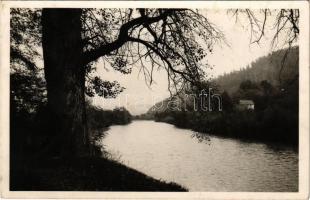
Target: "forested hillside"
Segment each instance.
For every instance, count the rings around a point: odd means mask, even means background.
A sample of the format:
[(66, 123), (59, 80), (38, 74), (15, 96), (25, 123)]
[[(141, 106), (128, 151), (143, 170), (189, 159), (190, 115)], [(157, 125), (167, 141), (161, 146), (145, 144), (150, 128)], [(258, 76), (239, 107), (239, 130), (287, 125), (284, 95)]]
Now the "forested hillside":
[[(166, 99), (156, 104), (145, 114), (140, 117), (170, 123), (179, 127), (188, 128), (201, 132), (237, 138), (279, 142), (283, 143), (296, 145), (298, 142), (298, 90), (299, 86), (298, 77), (298, 47), (295, 47), (286, 54), (286, 49), (275, 52), (267, 56), (258, 59), (249, 66), (240, 70), (222, 76), (210, 83), (206, 83), (206, 88), (212, 84), (213, 91), (221, 96), (222, 104), (222, 110), (217, 110), (217, 104), (211, 101), (212, 111), (199, 109), (193, 109), (193, 104), (199, 102), (200, 96), (186, 96), (184, 92), (181, 96), (186, 98), (175, 97)], [(255, 110), (239, 110), (239, 101), (244, 99), (253, 101), (255, 106)], [(185, 93), (190, 94), (190, 90)]]
[(249, 80), (253, 82), (260, 82), (266, 80), (274, 86), (278, 87), (282, 83), (291, 80), (295, 79), (298, 75), (298, 63), (299, 47), (293, 47), (287, 54), (287, 56), (285, 56), (287, 49), (277, 51), (269, 54), (269, 55), (259, 58), (248, 66), (240, 69), (240, 70), (225, 74), (220, 76), (214, 80), (217, 83), (221, 90), (224, 90), (231, 94), (237, 91), (241, 82), (245, 80)]
[[(257, 87), (267, 87), (263, 84), (269, 84), (276, 89), (281, 90), (281, 86), (283, 87), (287, 87), (287, 84), (293, 82), (298, 79), (299, 68), (298, 67), (298, 62), (299, 48), (294, 46), (291, 50), (283, 49), (269, 54), (269, 55), (258, 58), (256, 61), (252, 62), (250, 66), (247, 66), (239, 70), (224, 74), (213, 80), (212, 84), (214, 89), (219, 90), (220, 93), (227, 92), (229, 96), (234, 97), (238, 97), (249, 98), (249, 95), (240, 94), (240, 87), (253, 87), (257, 89), (263, 90), (265, 89)], [(184, 107), (181, 100), (177, 97), (171, 97), (157, 103), (148, 110), (146, 114), (142, 115), (143, 117), (150, 118), (156, 113), (160, 113), (169, 110), (176, 110), (176, 103), (179, 108)], [(186, 103), (193, 103), (193, 101), (185, 100)], [(184, 98), (188, 98), (190, 96), (180, 95)], [(253, 92), (259, 93), (259, 90)], [(189, 107), (187, 104), (187, 108)]]

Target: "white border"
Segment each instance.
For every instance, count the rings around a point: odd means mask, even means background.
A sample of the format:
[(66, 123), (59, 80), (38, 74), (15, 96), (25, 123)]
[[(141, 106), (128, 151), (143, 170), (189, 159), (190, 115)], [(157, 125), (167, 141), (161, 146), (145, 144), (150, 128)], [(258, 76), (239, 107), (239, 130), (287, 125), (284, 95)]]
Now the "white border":
[[(1, 160), (0, 158), (2, 179), (1, 186), (2, 196), (5, 198), (94, 198), (119, 199), (218, 199), (307, 199), (309, 194), (309, 45), (309, 3), (305, 1), (262, 1), (258, 2), (240, 1), (207, 1), (195, 1), (193, 2), (185, 1), (90, 1), (11, 1), (4, 2), (0, 2), (1, 9), (0, 16), (0, 43), (1, 47), (0, 52), (0, 110)], [(9, 9), (12, 7), (31, 7), (35, 8), (48, 7), (75, 7), (79, 8), (94, 7), (117, 8), (155, 7), (166, 8), (201, 8), (216, 9), (239, 8), (271, 8), (275, 9), (284, 8), (296, 8), (300, 9), (300, 36), (299, 59), (300, 63), (299, 106), (299, 186), (299, 192), (278, 192), (274, 193), (270, 192), (153, 192), (56, 192), (15, 192), (9, 191), (9, 70), (9, 26)]]

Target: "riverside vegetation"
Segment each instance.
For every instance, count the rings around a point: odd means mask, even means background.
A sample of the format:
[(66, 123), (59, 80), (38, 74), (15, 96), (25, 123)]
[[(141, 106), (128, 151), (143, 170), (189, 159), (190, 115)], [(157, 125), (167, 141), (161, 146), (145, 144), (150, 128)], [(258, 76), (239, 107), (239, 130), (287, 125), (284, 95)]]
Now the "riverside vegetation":
[[(214, 111), (193, 111), (193, 101), (186, 101), (189, 105), (184, 105), (180, 99), (181, 97), (175, 97), (164, 100), (151, 108), (147, 113), (137, 117), (141, 119), (153, 119), (157, 121), (170, 123), (182, 128), (189, 128), (201, 132), (235, 138), (258, 141), (283, 143), (295, 147), (298, 145), (298, 87), (298, 47), (295, 47), (290, 50), (286, 59), (286, 64), (282, 67), (281, 62), (285, 53), (288, 50), (281, 50), (264, 57), (258, 59), (249, 66), (239, 71), (235, 71), (221, 76), (209, 83), (214, 89), (221, 94), (223, 111), (217, 111), (218, 106), (215, 102), (212, 105)], [(242, 110), (238, 109), (238, 102), (243, 99), (249, 99), (254, 101), (255, 105), (255, 110)], [(171, 104), (170, 100), (176, 102)]]

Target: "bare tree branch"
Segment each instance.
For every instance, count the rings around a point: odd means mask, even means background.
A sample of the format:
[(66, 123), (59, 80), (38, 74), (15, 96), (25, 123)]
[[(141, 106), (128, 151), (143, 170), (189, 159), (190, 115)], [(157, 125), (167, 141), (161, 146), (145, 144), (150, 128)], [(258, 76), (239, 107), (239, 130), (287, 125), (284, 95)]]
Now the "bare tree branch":
[(169, 15), (173, 13), (174, 10), (170, 9), (168, 9), (160, 15), (155, 17), (151, 17), (143, 16), (139, 17), (127, 22), (127, 23), (123, 24), (119, 32), (119, 34), (117, 40), (116, 40), (111, 43), (106, 44), (94, 50), (85, 52), (84, 55), (83, 64), (87, 64), (97, 59), (102, 56), (107, 55), (113, 51), (119, 48), (125, 43), (128, 41), (128, 31), (133, 27), (137, 25), (146, 24), (151, 24), (155, 22), (157, 22), (163, 19)]

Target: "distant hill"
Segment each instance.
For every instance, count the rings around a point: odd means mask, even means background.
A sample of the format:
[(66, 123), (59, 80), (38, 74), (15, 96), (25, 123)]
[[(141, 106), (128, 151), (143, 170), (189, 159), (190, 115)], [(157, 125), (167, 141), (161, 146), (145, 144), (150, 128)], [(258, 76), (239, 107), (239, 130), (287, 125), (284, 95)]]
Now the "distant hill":
[(289, 52), (286, 59), (284, 65), (282, 65), (283, 58), (286, 52), (286, 49), (277, 51), (265, 56), (259, 58), (248, 66), (237, 71), (234, 71), (220, 76), (214, 80), (221, 90), (224, 90), (231, 94), (237, 91), (241, 82), (247, 80), (254, 82), (258, 82), (266, 80), (274, 86), (279, 87), (280, 85), (280, 79), (282, 83), (283, 82), (294, 79), (298, 75), (299, 71), (298, 63), (299, 49), (298, 47), (293, 47)]
[(164, 100), (157, 103), (150, 108), (144, 115), (147, 118), (153, 118), (153, 115), (157, 112), (159, 113), (164, 112), (168, 109), (171, 110), (176, 109), (177, 106), (179, 106), (179, 107), (184, 104), (179, 97), (171, 97), (164, 99)]
[[(285, 65), (282, 65), (283, 59), (286, 53), (286, 49), (280, 50), (273, 52), (266, 56), (261, 57), (251, 63), (250, 65), (240, 69), (240, 70), (231, 72), (220, 76), (213, 80), (215, 84), (221, 92), (226, 91), (230, 96), (238, 90), (241, 83), (246, 80), (249, 80), (256, 83), (266, 80), (274, 86), (276, 87), (280, 87), (282, 83), (292, 80), (298, 77), (299, 69), (299, 47), (293, 47), (288, 53), (284, 61)], [(148, 110), (144, 115), (150, 118), (156, 113), (162, 113), (168, 109), (175, 108), (175, 104), (181, 105), (184, 107), (181, 100), (177, 97), (173, 97), (173, 101), (171, 104), (171, 98), (168, 98), (162, 101), (157, 103)], [(186, 100), (187, 104), (191, 102)]]

